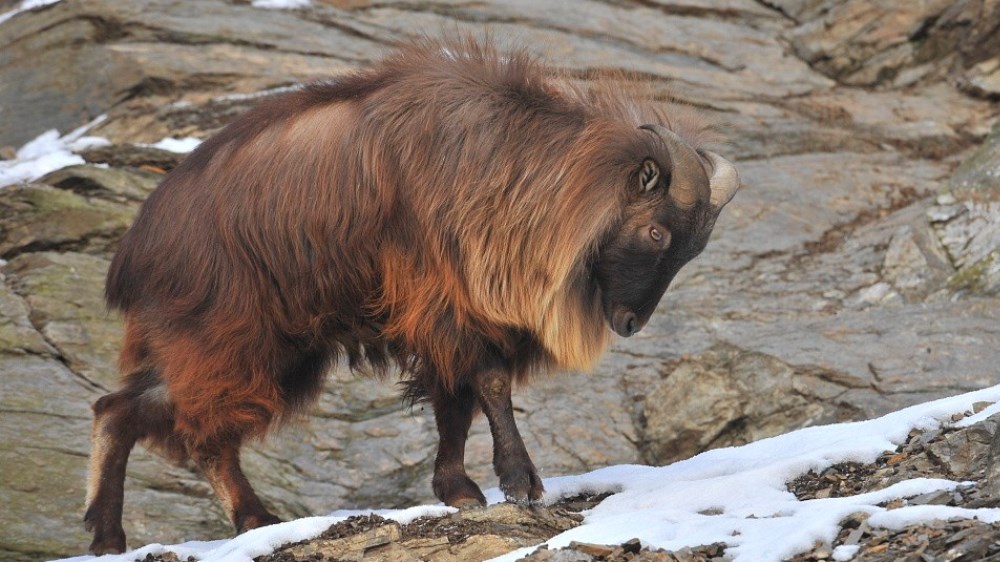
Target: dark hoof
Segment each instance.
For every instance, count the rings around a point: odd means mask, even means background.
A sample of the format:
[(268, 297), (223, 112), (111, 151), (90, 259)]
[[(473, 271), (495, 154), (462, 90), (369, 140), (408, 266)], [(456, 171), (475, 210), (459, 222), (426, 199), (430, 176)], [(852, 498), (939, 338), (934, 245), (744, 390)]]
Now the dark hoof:
[(84, 526), (86, 531), (93, 532), (94, 537), (88, 551), (95, 555), (112, 554), (119, 554), (124, 552), (126, 548), (126, 537), (124, 531), (119, 525), (110, 525), (113, 529), (107, 529), (108, 525), (100, 525), (101, 518), (98, 515), (99, 511), (95, 508), (91, 507), (87, 511), (84, 517)]
[(449, 478), (434, 478), (433, 487), (436, 496), (447, 505), (461, 509), (481, 507), (486, 506), (486, 500), (478, 486), (467, 475), (462, 475)]
[(242, 518), (236, 526), (238, 534), (241, 534), (247, 531), (261, 527), (281, 523), (281, 519), (269, 513), (249, 515)]
[(95, 537), (89, 548), (89, 552), (98, 556), (106, 554), (120, 554), (125, 551), (126, 545), (124, 532), (117, 534), (111, 534), (104, 536), (95, 536)]
[(526, 506), (540, 504), (544, 491), (544, 487), (533, 466), (525, 469), (506, 471), (500, 475), (500, 489), (504, 494), (506, 501), (522, 506)]

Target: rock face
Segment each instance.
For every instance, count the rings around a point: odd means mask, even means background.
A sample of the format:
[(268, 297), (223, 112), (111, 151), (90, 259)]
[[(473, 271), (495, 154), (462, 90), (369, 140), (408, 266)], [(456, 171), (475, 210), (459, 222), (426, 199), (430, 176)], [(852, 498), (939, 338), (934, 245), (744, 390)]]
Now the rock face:
[[(514, 398), (522, 432), (543, 477), (629, 462), (665, 463), (717, 446), (740, 443), (810, 424), (873, 416), (911, 403), (1000, 383), (1000, 112), (996, 104), (1000, 71), (1000, 6), (986, 0), (914, 3), (818, 0), (747, 0), (622, 3), (592, 1), (494, 2), (323, 1), (301, 11), (260, 10), (243, 1), (78, 0), (24, 12), (0, 24), (0, 158), (48, 129), (68, 130), (106, 115), (89, 133), (109, 138), (111, 145), (81, 153), (87, 163), (0, 191), (0, 503), (0, 559), (18, 561), (81, 553), (89, 541), (81, 526), (91, 403), (116, 385), (115, 360), (122, 327), (102, 305), (103, 277), (116, 243), (146, 195), (179, 157), (143, 146), (168, 136), (205, 138), (255, 102), (255, 92), (337, 74), (377, 58), (391, 41), (421, 33), (489, 30), (504, 42), (516, 38), (584, 82), (591, 71), (626, 69), (638, 73), (658, 97), (696, 106), (730, 141), (718, 150), (738, 162), (746, 186), (724, 213), (707, 252), (683, 270), (643, 333), (617, 343), (594, 374), (569, 373), (540, 378)], [(402, 409), (394, 386), (336, 370), (312, 416), (245, 454), (247, 471), (263, 497), (283, 518), (322, 513), (339, 508), (404, 505), (428, 500), (436, 434), (429, 411)], [(217, 537), (231, 531), (203, 478), (137, 449), (129, 463), (125, 519), (131, 545)], [(482, 485), (493, 486), (489, 432), (481, 419), (474, 424), (468, 448), (469, 471)]]
[(799, 2), (779, 0), (772, 2), (801, 24), (788, 35), (797, 54), (818, 70), (844, 84), (869, 86), (908, 85), (931, 76), (939, 77), (951, 74), (973, 95), (992, 97), (1000, 96), (1000, 41), (996, 33), (1000, 7), (988, 0), (933, 0), (902, 5), (886, 0), (826, 0)]
[(761, 438), (773, 436), (801, 426), (852, 418), (857, 410), (832, 400), (845, 389), (863, 384), (849, 376), (816, 368), (793, 367), (772, 356), (742, 350), (727, 344), (718, 344), (695, 359), (684, 361), (663, 380), (653, 386), (644, 401), (643, 410), (646, 422), (642, 429), (644, 460), (655, 463), (665, 460), (687, 458), (709, 448), (744, 444)]

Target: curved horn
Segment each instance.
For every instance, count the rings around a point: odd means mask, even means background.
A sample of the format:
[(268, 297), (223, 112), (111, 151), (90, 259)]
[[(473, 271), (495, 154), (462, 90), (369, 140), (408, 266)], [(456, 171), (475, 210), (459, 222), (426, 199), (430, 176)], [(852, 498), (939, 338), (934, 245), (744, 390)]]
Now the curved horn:
[(639, 128), (653, 132), (663, 141), (666, 146), (671, 159), (672, 175), (673, 180), (668, 191), (670, 198), (680, 207), (689, 208), (694, 206), (698, 198), (693, 183), (683, 180), (687, 175), (703, 168), (695, 152), (675, 133), (669, 129), (659, 124), (643, 124)]
[(714, 169), (709, 180), (711, 191), (711, 204), (714, 209), (719, 210), (732, 199), (741, 186), (738, 170), (730, 161), (710, 151), (704, 150), (703, 154), (709, 161)]

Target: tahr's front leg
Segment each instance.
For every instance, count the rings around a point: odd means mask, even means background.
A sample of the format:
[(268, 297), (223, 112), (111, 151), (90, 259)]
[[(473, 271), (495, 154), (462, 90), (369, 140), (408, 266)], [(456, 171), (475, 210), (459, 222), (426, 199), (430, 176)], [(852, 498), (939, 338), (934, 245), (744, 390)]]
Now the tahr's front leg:
[(464, 463), (465, 447), (472, 418), (475, 410), (476, 398), (471, 389), (465, 386), (452, 393), (440, 387), (431, 395), (439, 436), (439, 443), (432, 485), (435, 496), (449, 506), (464, 508), (485, 506), (486, 501), (480, 489), (467, 475)]
[(494, 469), (500, 481), (500, 488), (509, 503), (526, 504), (540, 500), (544, 491), (544, 487), (528, 454), (515, 422), (511, 398), (511, 376), (509, 372), (497, 369), (489, 369), (478, 374), (474, 380), (474, 391), (481, 407), (488, 420), (494, 444)]

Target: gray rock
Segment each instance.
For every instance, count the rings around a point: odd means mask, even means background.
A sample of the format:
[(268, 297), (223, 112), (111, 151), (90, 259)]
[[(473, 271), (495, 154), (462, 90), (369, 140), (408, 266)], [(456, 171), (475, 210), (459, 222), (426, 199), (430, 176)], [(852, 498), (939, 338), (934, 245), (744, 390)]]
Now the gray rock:
[(944, 250), (926, 222), (921, 221), (916, 224), (902, 226), (895, 232), (889, 242), (883, 265), (883, 277), (898, 291), (910, 299), (920, 299), (939, 287), (954, 271)]
[(966, 205), (956, 203), (956, 199), (950, 194), (946, 194), (938, 197), (938, 205), (927, 209), (927, 216), (931, 223), (936, 224), (944, 224), (954, 219), (969, 210)]
[(22, 356), (0, 355), (0, 379), (3, 390), (0, 394), (0, 478), (4, 484), (0, 488), (0, 501), (7, 507), (0, 511), (0, 552), (4, 559), (15, 561), (39, 559), (39, 553), (66, 552), (70, 544), (86, 544), (87, 537), (82, 528), (80, 507), (86, 481), (86, 457), (89, 447), (89, 401), (96, 397), (95, 389), (77, 377), (56, 359), (31, 354)]
[(899, 301), (899, 294), (895, 291), (890, 283), (884, 282), (879, 282), (859, 290), (856, 296), (856, 300), (851, 305), (855, 307), (866, 307), (874, 305), (882, 305)]
[(937, 235), (958, 270), (946, 281), (950, 293), (961, 295), (1000, 295), (1000, 210), (1000, 121), (993, 130), (979, 148), (961, 164), (949, 180), (949, 185), (955, 192), (948, 195), (948, 199), (929, 209), (928, 213)]
[(862, 0), (849, 0), (845, 2), (824, 1), (822, 13), (813, 12), (814, 19), (807, 20), (790, 34), (790, 39), (798, 55), (829, 76), (851, 85), (875, 85), (892, 78), (904, 67), (915, 62), (917, 46), (909, 40), (920, 30), (926, 21), (934, 19), (952, 3), (948, 0), (940, 0), (902, 5), (890, 2), (870, 2)]
[[(323, 12), (338, 17), (335, 27), (305, 20), (285, 10), (260, 11), (244, 4), (215, 1), (177, 4), (166, 0), (121, 2), (105, 0), (62, 3), (16, 16), (0, 26), (0, 108), (0, 146), (22, 144), (50, 127), (68, 131), (106, 112), (113, 105), (144, 95), (218, 88), (222, 84), (244, 91), (301, 80), (321, 78), (349, 69), (348, 63), (368, 58), (381, 47), (366, 37), (382, 30), (350, 22), (350, 16), (328, 7)], [(162, 129), (132, 130), (141, 134), (132, 142), (152, 142), (162, 138)], [(114, 130), (114, 119), (104, 127)]]
[(987, 190), (995, 192), (1000, 190), (1000, 122), (997, 122), (981, 146), (960, 165), (950, 179), (949, 184), (954, 190)]
[(787, 34), (797, 54), (825, 74), (845, 84), (872, 86), (886, 84), (905, 86), (928, 77), (939, 77), (953, 73), (960, 76), (959, 83), (971, 94), (987, 97), (997, 90), (997, 65), (993, 58), (1000, 43), (995, 34), (994, 20), (997, 16), (997, 8), (985, 0), (940, 0), (902, 5), (887, 1), (846, 0), (816, 0), (810, 1), (782, 0), (774, 3), (801, 24)]
[(966, 211), (945, 222), (935, 224), (938, 238), (947, 252), (951, 262), (960, 270), (981, 260), (1000, 247), (1000, 195), (996, 201), (964, 201)]
[(995, 416), (976, 424), (963, 431), (954, 432), (946, 435), (944, 439), (932, 442), (927, 448), (928, 457), (959, 479), (978, 478), (987, 467), (988, 459), (986, 452), (997, 434), (998, 418)]
[(823, 420), (835, 419), (834, 409), (805, 397), (827, 392), (824, 382), (841, 387), (841, 393), (849, 386), (863, 386), (863, 381), (852, 381), (834, 374), (803, 371), (798, 373), (790, 366), (773, 357), (720, 344), (678, 367), (651, 391), (644, 401), (645, 426), (643, 434), (643, 457), (647, 462), (662, 464), (686, 458), (709, 448), (736, 445), (779, 434)]
[(1000, 431), (994, 430), (990, 438), (989, 448), (984, 460), (985, 466), (983, 490), (986, 495), (995, 500), (1000, 499)]
[(5, 284), (0, 284), (0, 354), (21, 355), (25, 354), (40, 355), (54, 355), (55, 351), (45, 340), (32, 323), (30, 317), (30, 309), (25, 301), (15, 293)]

